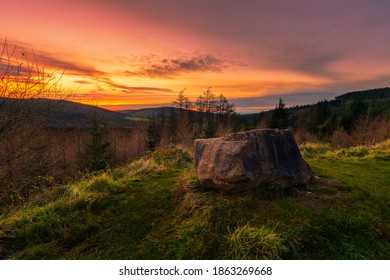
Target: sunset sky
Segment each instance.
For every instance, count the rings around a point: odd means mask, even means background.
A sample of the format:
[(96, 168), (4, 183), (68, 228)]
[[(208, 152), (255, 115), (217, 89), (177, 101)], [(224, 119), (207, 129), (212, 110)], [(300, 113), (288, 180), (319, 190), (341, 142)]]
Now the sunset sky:
[(275, 106), (280, 95), (288, 105), (308, 104), (333, 97), (349, 91), (390, 86), (390, 0), (271, 0), (141, 0), (78, 1), (50, 0), (6, 0), (1, 2), (0, 40), (22, 47), (29, 53), (33, 50), (39, 63), (49, 70), (64, 69), (63, 86), (79, 90), (75, 101), (86, 103), (97, 102), (99, 106), (115, 110), (169, 105), (183, 88), (192, 101), (210, 86), (215, 94), (223, 94), (238, 107), (239, 113), (254, 112)]

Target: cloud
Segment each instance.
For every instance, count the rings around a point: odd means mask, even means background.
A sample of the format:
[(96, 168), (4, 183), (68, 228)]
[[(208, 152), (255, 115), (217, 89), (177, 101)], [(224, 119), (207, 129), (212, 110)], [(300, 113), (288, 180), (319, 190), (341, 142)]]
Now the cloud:
[(138, 90), (147, 91), (156, 91), (163, 92), (171, 93), (175, 92), (170, 89), (163, 88), (149, 87), (132, 87), (130, 88), (136, 91)]
[[(6, 74), (10, 80), (23, 82), (24, 83), (29, 82), (29, 77), (39, 76), (43, 78), (47, 76), (50, 80), (50, 75), (56, 72), (64, 72), (65, 75), (76, 76), (80, 78), (73, 82), (82, 85), (90, 85), (95, 84), (99, 92), (104, 92), (108, 89), (111, 91), (120, 91), (127, 94), (132, 93), (141, 94), (172, 93), (172, 89), (153, 87), (133, 87), (128, 85), (115, 82), (110, 76), (112, 73), (101, 71), (89, 65), (76, 60), (70, 61), (66, 59), (67, 55), (57, 53), (53, 53), (42, 50), (33, 50), (29, 48), (20, 47), (19, 45), (13, 44), (3, 41), (4, 51), (0, 53), (0, 67), (1, 73)], [(195, 61), (184, 61), (182, 65), (176, 60), (171, 63), (176, 64), (183, 68), (200, 67), (200, 65), (196, 66)], [(213, 63), (212, 59), (206, 60), (206, 62)], [(35, 79), (30, 81), (36, 82)], [(22, 45), (29, 45), (20, 43)], [(202, 62), (200, 59), (198, 63)]]
[(98, 70), (91, 66), (83, 63), (77, 63), (73, 61), (72, 62), (56, 56), (50, 53), (38, 51), (35, 55), (37, 61), (42, 65), (47, 68), (64, 70), (67, 75), (93, 76), (104, 75), (107, 73)]
[(112, 88), (122, 90), (128, 93), (136, 93), (143, 92), (143, 93), (151, 91), (152, 92), (161, 92), (170, 93), (174, 92), (172, 90), (167, 88), (147, 87), (134, 87), (114, 82), (113, 80), (107, 77), (92, 77), (95, 81), (103, 83), (107, 85)]
[(269, 69), (276, 69), (291, 70), (297, 72), (314, 75), (327, 76), (329, 77), (334, 75), (330, 68), (331, 64), (343, 58), (343, 53), (339, 50), (323, 49), (311, 43), (302, 43), (300, 44), (292, 44), (292, 45), (276, 47), (267, 58), (267, 55), (261, 63)]
[[(390, 7), (390, 1), (382, 0), (373, 0), (314, 1), (310, 0), (288, 1), (279, 0), (267, 1), (244, 0), (246, 1), (226, 0), (200, 1), (196, 0), (182, 1), (178, 0), (162, 1), (153, 0), (135, 1), (112, 0), (107, 5), (123, 16), (133, 17), (140, 25), (149, 26), (163, 34), (164, 44), (178, 41), (185, 47), (190, 48), (194, 45), (213, 50), (218, 49), (225, 53), (233, 52), (240, 56), (243, 62), (255, 68), (267, 70), (285, 70), (333, 79), (339, 75), (348, 77), (349, 71), (360, 67), (364, 61), (371, 61), (379, 65), (390, 61), (388, 47), (390, 40), (388, 33), (390, 22), (388, 11)], [(157, 67), (150, 67), (149, 74), (165, 74), (164, 64), (158, 64)], [(337, 67), (346, 60), (353, 61), (353, 65)]]
[(102, 72), (87, 64), (80, 62), (76, 62), (76, 58), (70, 61), (65, 57), (72, 57), (72, 55), (61, 53), (55, 53), (49, 52), (39, 49), (32, 49), (29, 44), (20, 42), (14, 43), (7, 40), (0, 40), (0, 44), (3, 45), (2, 49), (0, 64), (4, 68), (7, 64), (17, 70), (21, 70), (25, 73), (31, 74), (38, 69), (41, 71), (49, 72), (55, 69), (59, 71), (63, 71), (68, 75), (90, 76), (105, 75), (106, 73)]
[(88, 81), (87, 82), (84, 78), (84, 80), (77, 80), (73, 82), (76, 83), (83, 85), (87, 85), (92, 83)]
[(172, 106), (172, 103), (162, 103), (154, 104), (144, 103), (136, 104), (132, 104), (122, 103), (124, 104), (116, 105), (111, 105), (113, 104), (107, 105), (101, 105), (100, 107), (106, 108), (113, 111), (128, 110), (134, 110), (151, 108), (168, 107)]
[(190, 58), (185, 57), (170, 59), (163, 59), (157, 63), (152, 63), (150, 59), (148, 64), (140, 67), (140, 69), (133, 71), (125, 71), (125, 74), (129, 76), (143, 76), (155, 78), (156, 77), (166, 77), (164, 78), (175, 76), (183, 73), (194, 72), (209, 72), (207, 71), (218, 72), (223, 70), (225, 66), (223, 61), (210, 54), (201, 54), (203, 55), (194, 56)]

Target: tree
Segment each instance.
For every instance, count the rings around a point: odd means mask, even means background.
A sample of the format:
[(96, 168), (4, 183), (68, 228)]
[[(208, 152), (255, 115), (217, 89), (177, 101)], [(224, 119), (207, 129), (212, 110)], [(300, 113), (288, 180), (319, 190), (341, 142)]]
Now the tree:
[(332, 130), (331, 125), (332, 127), (332, 115), (331, 108), (329, 102), (330, 101), (324, 100), (319, 102), (314, 106), (314, 108), (311, 118), (311, 123), (310, 128), (314, 130), (318, 135), (321, 139), (322, 138), (326, 136), (329, 136)]
[(155, 149), (158, 145), (160, 141), (160, 130), (161, 130), (157, 122), (157, 121), (153, 113), (153, 115), (149, 116), (149, 120), (147, 130), (147, 134), (146, 145), (149, 151), (154, 151)]
[(287, 128), (288, 120), (288, 113), (286, 107), (285, 109), (285, 104), (281, 97), (279, 98), (279, 102), (276, 106), (271, 118), (270, 123), (270, 128), (276, 128), (283, 129)]
[(203, 137), (206, 138), (212, 138), (216, 137), (216, 128), (215, 123), (211, 120), (207, 120), (203, 129)]
[[(39, 138), (45, 128), (44, 124), (48, 123), (47, 119), (54, 108), (61, 106), (61, 101), (70, 97), (71, 93), (62, 89), (60, 83), (63, 73), (54, 72), (48, 73), (45, 68), (40, 66), (33, 51), (27, 51), (20, 47), (10, 45), (6, 39), (0, 52), (0, 173), (5, 173), (5, 178), (13, 181), (15, 172), (23, 173), (27, 176), (33, 176), (32, 169), (27, 173), (22, 170), (26, 163), (31, 163), (37, 160), (42, 161), (42, 151), (49, 145), (44, 145), (43, 140)], [(50, 103), (47, 99), (55, 99), (56, 101), (50, 100)]]
[(215, 111), (217, 112), (219, 120), (219, 122), (224, 122), (224, 123), (228, 122), (229, 118), (234, 115), (235, 115), (235, 105), (229, 102), (226, 97), (221, 94), (217, 97), (216, 105), (216, 109)]
[(90, 138), (86, 144), (85, 152), (83, 156), (84, 164), (87, 170), (92, 171), (98, 171), (107, 169), (110, 164), (110, 157), (108, 150), (110, 143), (107, 139), (107, 135), (108, 131), (107, 128), (107, 124), (99, 117), (97, 111), (96, 107), (90, 119), (90, 124), (88, 130)]
[(192, 104), (190, 100), (187, 96), (184, 95), (184, 91), (187, 89), (182, 89), (184, 90), (180, 91), (177, 98), (174, 102), (175, 106), (180, 109), (187, 109), (191, 108), (191, 104)]
[(212, 93), (211, 88), (210, 86), (205, 92), (197, 98), (196, 103), (197, 110), (201, 112), (205, 112), (209, 114), (212, 113), (214, 113), (216, 110), (216, 106), (217, 100), (216, 96)]
[(350, 103), (347, 109), (348, 110), (345, 110), (341, 120), (343, 126), (346, 131), (350, 133), (352, 131), (360, 117), (361, 116), (365, 114), (368, 110), (368, 104), (359, 99), (356, 99)]
[[(232, 118), (235, 114), (235, 105), (229, 102), (226, 97), (221, 94), (217, 97), (212, 91), (210, 87), (199, 96), (194, 104), (195, 110), (199, 112), (193, 112), (189, 110), (180, 110), (178, 116), (178, 120), (171, 118), (170, 122), (175, 121), (171, 125), (169, 130), (172, 136), (180, 135), (180, 139), (174, 141), (176, 142), (189, 142), (199, 137), (204, 137), (208, 138), (215, 137), (218, 130), (219, 132), (222, 127), (225, 132), (228, 126), (231, 122)], [(188, 98), (184, 94), (184, 90), (179, 93), (178, 97), (173, 103), (180, 109), (186, 109), (190, 108), (192, 104)], [(172, 112), (171, 116), (175, 116), (174, 112)]]
[(179, 126), (178, 124), (181, 119), (180, 117), (181, 115), (181, 110), (179, 113), (179, 118), (173, 106), (171, 108), (168, 120), (167, 132), (169, 133), (169, 142), (172, 143), (177, 143), (178, 128)]

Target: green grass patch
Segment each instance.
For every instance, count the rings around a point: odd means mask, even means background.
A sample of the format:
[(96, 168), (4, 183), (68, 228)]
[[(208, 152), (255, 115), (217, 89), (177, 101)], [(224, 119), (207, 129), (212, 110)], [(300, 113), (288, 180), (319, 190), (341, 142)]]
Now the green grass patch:
[(228, 246), (227, 250), (230, 254), (228, 255), (233, 259), (280, 259), (281, 252), (287, 251), (284, 238), (279, 234), (275, 233), (275, 229), (263, 226), (259, 227), (253, 227), (247, 225), (237, 228), (235, 231), (228, 235)]
[(302, 147), (302, 153), (312, 167), (319, 178), (316, 183), (300, 188), (298, 195), (269, 199), (253, 194), (227, 196), (219, 193), (203, 191), (196, 177), (190, 153), (178, 146), (157, 150), (126, 166), (74, 183), (43, 190), (23, 204), (3, 209), (0, 219), (0, 258), (5, 259), (390, 259), (389, 189), (390, 182), (389, 146), (386, 142), (376, 146), (341, 150), (324, 145), (308, 144)]

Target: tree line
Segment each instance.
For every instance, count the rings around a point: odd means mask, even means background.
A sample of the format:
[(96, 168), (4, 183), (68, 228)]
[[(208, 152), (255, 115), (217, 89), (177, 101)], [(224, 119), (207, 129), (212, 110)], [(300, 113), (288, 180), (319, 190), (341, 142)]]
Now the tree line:
[(222, 94), (217, 95), (213, 93), (210, 87), (200, 95), (195, 101), (191, 101), (185, 94), (185, 89), (179, 92), (177, 98), (173, 102), (174, 107), (162, 109), (158, 115), (153, 114), (149, 117), (149, 121), (147, 129), (147, 146), (149, 150), (154, 150), (158, 145), (181, 144), (187, 146), (191, 146), (194, 139), (201, 138), (212, 138), (234, 130), (234, 121), (236, 114), (235, 104), (229, 102), (227, 98)]

